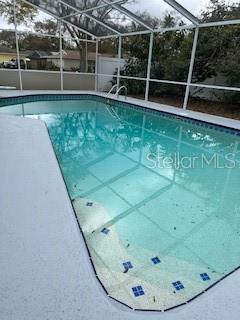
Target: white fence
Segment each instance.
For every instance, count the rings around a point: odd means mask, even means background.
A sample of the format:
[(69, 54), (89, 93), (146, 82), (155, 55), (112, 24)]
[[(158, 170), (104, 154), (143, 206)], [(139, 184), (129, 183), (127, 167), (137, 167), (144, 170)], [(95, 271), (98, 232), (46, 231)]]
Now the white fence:
[[(28, 90), (61, 90), (61, 75), (59, 71), (51, 71), (29, 70), (21, 70), (22, 84), (23, 89)], [(95, 86), (95, 74), (67, 72), (63, 72), (63, 90), (94, 90)], [(0, 69), (0, 85), (16, 87), (18, 89), (20, 89), (19, 76), (18, 70), (4, 69)]]
[[(118, 58), (113, 58), (101, 56), (98, 56), (98, 74), (99, 72), (98, 81), (98, 90), (101, 91), (107, 91), (111, 90), (113, 77), (110, 76), (113, 75), (117, 72), (119, 62)], [(120, 65), (121, 69), (125, 64), (127, 62), (123, 59), (120, 59)]]

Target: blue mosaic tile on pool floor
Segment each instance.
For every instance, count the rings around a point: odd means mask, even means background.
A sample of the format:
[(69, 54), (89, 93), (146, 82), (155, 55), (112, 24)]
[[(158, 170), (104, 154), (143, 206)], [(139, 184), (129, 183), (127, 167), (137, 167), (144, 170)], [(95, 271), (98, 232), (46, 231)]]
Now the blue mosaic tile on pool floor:
[(173, 282), (172, 285), (173, 285), (175, 289), (179, 291), (179, 290), (184, 289), (184, 288), (183, 284), (179, 281), (175, 281), (177, 282)]
[(203, 273), (201, 274), (200, 275), (200, 276), (204, 282), (205, 281), (210, 280), (210, 278), (208, 274), (207, 273)]
[(125, 262), (123, 262), (123, 265), (125, 269), (129, 269), (133, 268), (133, 266), (131, 262), (129, 261)]
[(158, 264), (162, 261), (157, 257), (158, 256), (154, 257), (151, 259), (154, 264)]
[(142, 286), (135, 286), (137, 287), (133, 287), (132, 290), (135, 296), (136, 297), (141, 296), (145, 294), (143, 290)]
[(87, 202), (86, 205), (87, 206), (89, 207), (93, 206), (93, 202)]
[(106, 235), (111, 231), (109, 229), (105, 228), (104, 228), (100, 231), (104, 234)]

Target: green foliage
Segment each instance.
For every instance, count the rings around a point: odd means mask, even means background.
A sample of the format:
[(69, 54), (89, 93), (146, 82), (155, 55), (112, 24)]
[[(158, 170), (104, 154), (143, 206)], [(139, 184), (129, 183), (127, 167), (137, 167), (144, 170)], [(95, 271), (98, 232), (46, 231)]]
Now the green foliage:
[(19, 46), (21, 51), (28, 50), (39, 50), (48, 52), (53, 51), (59, 52), (59, 41), (57, 38), (47, 37), (43, 37), (37, 36), (30, 34), (27, 35), (24, 35), (20, 36), (19, 41)]
[(234, 86), (240, 84), (240, 58), (239, 54), (240, 50), (240, 45), (239, 41), (240, 33), (240, 26), (236, 25), (232, 26), (217, 27), (209, 29), (209, 28), (200, 30), (198, 45), (196, 55), (193, 78), (194, 82), (200, 82), (204, 81), (208, 77), (216, 76), (218, 74), (223, 74), (226, 78), (226, 84), (230, 86)]
[(49, 19), (47, 19), (43, 21), (36, 21), (34, 24), (34, 30), (37, 32), (39, 32), (53, 35), (58, 33), (57, 32), (58, 26), (55, 20)]
[(99, 42), (99, 53), (104, 54), (104, 53), (109, 55), (116, 56), (116, 55), (118, 51), (118, 39), (116, 38), (114, 39), (108, 39), (100, 41)]
[[(33, 21), (37, 13), (37, 9), (29, 5), (22, 1), (17, 1), (16, 4), (16, 20), (17, 24), (22, 24), (20, 23), (28, 24)], [(7, 20), (9, 24), (14, 22), (13, 5), (13, 1), (11, 0), (0, 0), (0, 15), (6, 19), (8, 19)]]
[(239, 19), (240, 17), (240, 5), (239, 1), (234, 2), (230, 5), (227, 3), (230, 1), (222, 0), (209, 0), (208, 6), (207, 6), (206, 10), (202, 12), (201, 19), (203, 22), (218, 21), (226, 20)]
[[(202, 28), (199, 35), (198, 44), (195, 61), (193, 77), (193, 82), (203, 82), (205, 79), (221, 75), (225, 80), (225, 85), (235, 87), (239, 87), (240, 83), (240, 25), (231, 25), (227, 26), (223, 26), (208, 28)], [(211, 0), (206, 12), (202, 12), (202, 20), (206, 22), (230, 19), (240, 19), (240, 3), (234, 3), (230, 6), (227, 6), (225, 1), (221, 0)], [(232, 92), (223, 96), (224, 100), (229, 103), (235, 102), (239, 102), (240, 94), (237, 92)]]
[[(201, 28), (200, 30), (193, 75), (193, 82), (203, 82), (207, 79), (221, 75), (225, 80), (225, 84), (229, 86), (239, 86), (240, 82), (240, 25), (225, 26), (208, 28)], [(178, 81), (183, 82), (187, 80), (190, 59), (193, 40), (193, 31), (182, 30), (162, 33), (154, 33), (154, 43), (152, 55), (151, 78), (156, 79), (161, 79)], [(135, 37), (129, 37), (124, 49), (129, 57), (126, 65), (120, 73), (124, 75), (136, 77), (145, 77), (146, 75), (149, 39), (146, 35)], [(240, 2), (227, 6), (225, 0), (210, 0), (209, 5), (206, 11), (202, 12), (201, 21), (206, 22), (227, 19), (240, 19)], [(169, 94), (179, 96), (183, 96), (184, 86), (176, 86), (164, 84), (159, 87), (159, 83), (152, 83), (150, 87), (150, 95)], [(170, 14), (166, 14), (163, 20), (158, 23), (166, 27), (172, 27), (178, 25), (182, 25), (182, 21)], [(130, 93), (135, 93), (136, 82), (129, 80), (124, 80), (124, 84), (128, 87)], [(239, 100), (239, 93), (226, 94), (228, 102)], [(146, 89), (143, 83), (141, 86), (141, 94)]]
[(146, 69), (148, 57), (148, 53), (149, 35), (137, 35), (139, 36), (134, 36), (124, 37), (122, 43), (122, 54), (123, 58), (128, 57), (127, 64), (123, 71), (123, 75), (131, 75), (135, 72), (140, 77), (146, 77)]
[[(173, 31), (175, 32), (155, 33), (154, 36), (154, 44), (152, 53), (151, 78), (158, 79), (162, 79), (180, 81), (186, 81), (187, 77), (190, 58), (191, 54), (192, 40), (193, 35), (191, 31)], [(149, 35), (142, 35), (140, 36), (132, 36), (127, 38), (126, 44), (123, 44), (123, 50), (129, 57), (126, 64), (121, 73), (126, 76), (146, 77), (146, 73), (148, 60), (149, 40)], [(169, 92), (174, 95), (182, 95), (184, 87), (176, 86), (162, 85), (159, 90), (159, 83), (153, 83), (150, 87), (150, 94), (159, 94), (163, 93), (166, 94)], [(135, 83), (129, 79), (129, 82), (125, 81), (125, 83), (129, 89), (130, 93), (134, 92)], [(165, 24), (173, 21), (176, 21), (173, 16), (171, 20), (169, 15), (167, 15), (167, 23), (164, 18)], [(145, 89), (145, 84), (143, 83), (140, 85), (143, 93)]]
[(7, 47), (11, 49), (15, 49), (16, 48), (16, 44), (15, 33), (13, 32), (11, 32), (3, 30), (0, 33), (0, 45), (6, 46)]
[[(154, 38), (154, 43), (152, 61), (151, 77), (157, 79), (162, 79), (178, 81), (186, 81), (187, 79), (189, 65), (191, 52), (192, 42), (192, 32), (186, 31), (177, 31), (175, 32), (168, 32), (156, 34)], [(182, 94), (182, 91), (180, 87), (176, 87), (175, 91), (173, 87), (171, 87), (170, 90), (174, 90), (173, 94)], [(154, 92), (154, 84), (151, 88)], [(165, 92), (167, 90), (163, 87)]]

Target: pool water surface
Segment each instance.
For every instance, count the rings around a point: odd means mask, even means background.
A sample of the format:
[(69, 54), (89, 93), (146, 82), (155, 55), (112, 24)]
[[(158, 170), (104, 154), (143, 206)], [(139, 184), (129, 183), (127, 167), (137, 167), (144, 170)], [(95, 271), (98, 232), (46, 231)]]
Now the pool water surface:
[[(107, 104), (97, 100), (72, 100), (61, 101), (40, 101), (23, 103), (25, 115), (45, 121), (79, 223), (85, 239), (97, 277), (110, 297), (134, 309), (143, 310), (158, 310), (165, 311), (190, 301), (240, 266), (240, 199), (239, 192), (240, 170), (240, 137), (238, 132), (203, 123), (178, 118), (174, 116), (150, 111), (124, 104)], [(1, 107), (3, 113), (10, 109), (14, 114), (23, 107), (17, 104), (7, 107)]]

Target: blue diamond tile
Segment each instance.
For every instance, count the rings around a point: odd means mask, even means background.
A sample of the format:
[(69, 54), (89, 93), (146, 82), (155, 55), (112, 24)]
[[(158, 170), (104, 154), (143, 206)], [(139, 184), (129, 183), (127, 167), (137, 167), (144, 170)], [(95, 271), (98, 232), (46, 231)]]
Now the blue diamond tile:
[(93, 202), (88, 202), (87, 201), (86, 206), (91, 207), (89, 206), (93, 206)]
[(143, 289), (142, 286), (135, 286), (137, 287), (132, 287), (132, 290), (135, 296), (136, 297), (141, 296), (145, 294)]
[(157, 256), (155, 257), (154, 257), (151, 259), (154, 264), (159, 264), (161, 262), (159, 258)]
[(210, 278), (208, 274), (207, 273), (203, 273), (201, 274), (200, 275), (200, 276), (204, 282), (205, 281), (210, 280)]
[(179, 281), (175, 281), (177, 282), (173, 282), (172, 285), (173, 285), (175, 289), (179, 291), (179, 290), (184, 289), (184, 288), (183, 284)]
[(133, 268), (133, 266), (131, 262), (129, 261), (125, 262), (123, 262), (123, 264), (124, 268), (128, 270), (129, 269)]
[(109, 229), (105, 228), (104, 228), (100, 231), (104, 234), (106, 235), (111, 231)]

